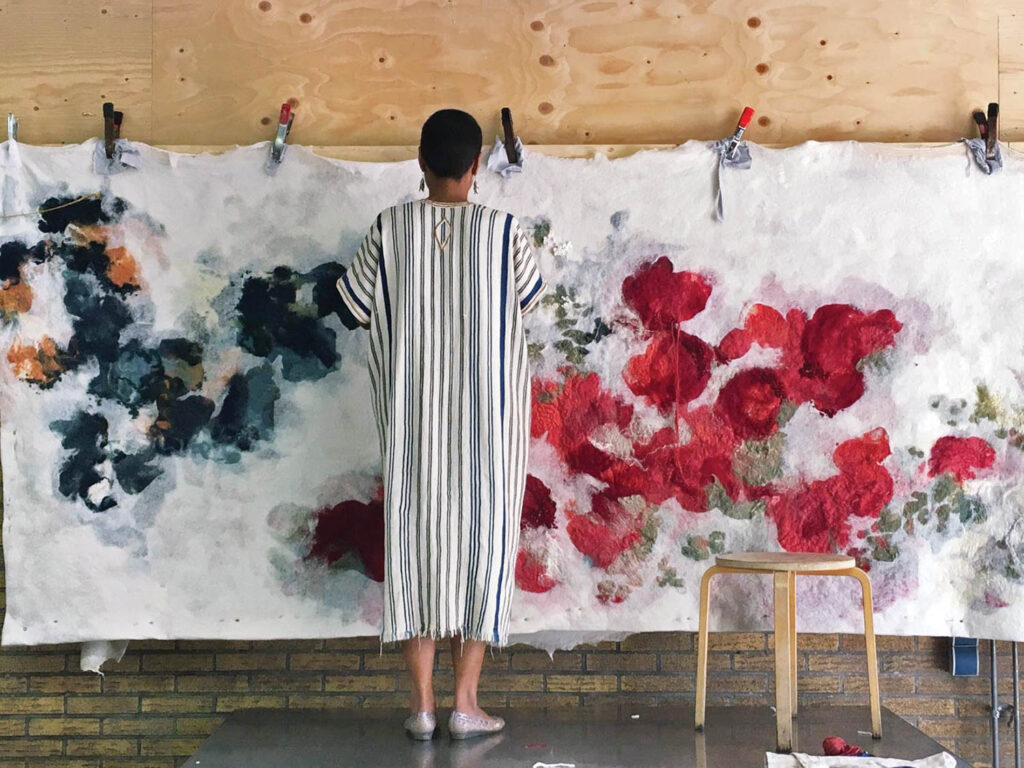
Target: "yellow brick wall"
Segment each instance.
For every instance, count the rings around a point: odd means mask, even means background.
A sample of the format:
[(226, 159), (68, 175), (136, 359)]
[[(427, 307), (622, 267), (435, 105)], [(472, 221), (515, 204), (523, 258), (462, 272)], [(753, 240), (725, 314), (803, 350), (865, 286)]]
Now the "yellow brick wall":
[[(255, 707), (334, 708), (404, 707), (409, 694), (401, 655), (396, 648), (381, 650), (376, 637), (317, 640), (265, 641), (132, 641), (121, 663), (104, 665), (105, 676), (81, 672), (78, 644), (0, 648), (0, 768), (174, 768), (183, 764), (231, 710)], [(549, 655), (523, 645), (487, 655), (480, 691), (482, 705), (577, 707), (610, 702), (650, 705), (693, 701), (696, 639), (693, 633), (637, 634), (621, 642), (607, 642)], [(947, 672), (948, 638), (880, 637), (878, 642), (883, 704), (974, 764), (987, 765), (989, 750), (988, 678), (954, 678)], [(799, 702), (867, 703), (863, 639), (860, 635), (804, 634), (799, 636)], [(773, 637), (762, 633), (713, 633), (709, 661), (709, 704), (771, 704), (773, 695)], [(450, 706), (453, 680), (447, 648), (438, 651), (436, 681), (441, 707)], [(998, 644), (1005, 702), (1011, 686), (1008, 643)], [(7, 603), (3, 567), (0, 561), (0, 610)], [(1012, 733), (1004, 727), (1003, 750), (1012, 748)], [(987, 670), (986, 643), (981, 668)]]
[[(314, 641), (220, 642), (183, 641), (133, 642), (121, 663), (110, 665), (104, 678), (80, 671), (77, 645), (0, 650), (0, 768), (134, 766), (169, 768), (181, 765), (230, 710), (249, 707), (356, 708), (405, 706), (408, 689), (399, 652), (390, 649), (380, 654), (376, 637)], [(480, 689), (483, 705), (576, 707), (611, 701), (646, 705), (693, 700), (694, 636), (689, 633), (638, 634), (620, 643), (607, 642), (555, 654), (553, 659), (531, 648), (516, 646), (488, 657)], [(987, 679), (952, 677), (946, 671), (947, 640), (939, 638), (885, 637), (878, 639), (884, 704), (947, 746), (981, 766), (988, 756)], [(866, 695), (862, 638), (848, 635), (800, 635), (800, 702), (865, 703)], [(709, 679), (709, 704), (769, 704), (772, 694), (772, 637), (759, 634), (713, 634)], [(441, 706), (451, 705), (452, 676), (446, 653), (438, 653), (437, 681)], [(1003, 689), (1008, 694), (1010, 681), (1004, 674)]]

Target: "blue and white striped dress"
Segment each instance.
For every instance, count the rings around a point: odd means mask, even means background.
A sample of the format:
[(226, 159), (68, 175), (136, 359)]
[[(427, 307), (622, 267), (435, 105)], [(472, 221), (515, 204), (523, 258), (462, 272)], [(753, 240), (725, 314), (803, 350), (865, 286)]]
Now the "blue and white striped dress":
[(530, 382), (523, 314), (534, 306), (545, 287), (526, 235), (512, 215), (474, 203), (438, 203), (420, 199), (381, 212), (337, 287), (356, 319), (370, 327), (369, 365), (374, 409), (382, 453), (385, 515), (385, 561), (383, 642), (419, 636), (442, 638), (455, 635), (506, 646), (525, 484), (530, 414)]

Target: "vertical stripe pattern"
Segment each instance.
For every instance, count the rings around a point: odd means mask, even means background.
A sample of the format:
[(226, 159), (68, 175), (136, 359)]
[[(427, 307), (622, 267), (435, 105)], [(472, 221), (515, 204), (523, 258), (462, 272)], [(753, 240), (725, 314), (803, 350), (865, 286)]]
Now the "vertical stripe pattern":
[(369, 362), (373, 405), (382, 454), (385, 512), (385, 600), (382, 639), (389, 642), (420, 636), (440, 638), (461, 634), (464, 638), (507, 644), (529, 436), (530, 385), (523, 314), (535, 305), (545, 286), (526, 236), (512, 215), (476, 204), (442, 204), (421, 200), (389, 208), (379, 215), (337, 288), (355, 318), (371, 329)]

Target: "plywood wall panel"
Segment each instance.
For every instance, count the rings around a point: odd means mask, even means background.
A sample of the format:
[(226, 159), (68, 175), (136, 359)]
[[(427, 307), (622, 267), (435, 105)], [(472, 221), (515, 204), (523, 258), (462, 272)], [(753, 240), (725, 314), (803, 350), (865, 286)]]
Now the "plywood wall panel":
[(202, 141), (211, 143), (246, 142), (268, 137), (281, 102), (291, 100), (297, 107), (294, 141), (322, 144), (362, 144), (405, 143), (418, 139), (418, 127), (437, 104), (464, 104), (483, 114), (505, 100), (518, 104), (537, 86), (529, 68), (520, 65), (529, 58), (530, 38), (508, 33), (527, 24), (522, 3), (401, 3), (289, 0), (213, 3), (202, 0), (156, 0), (154, 30), (155, 141), (168, 142)]
[(730, 129), (743, 103), (753, 104), (760, 114), (751, 136), (769, 142), (793, 143), (808, 139), (953, 140), (970, 128), (970, 107), (993, 98), (997, 88), (995, 16), (981, 3), (928, 0), (850, 0), (816, 5), (788, 0), (581, 2), (446, 0), (384, 3), (367, 0), (266, 0), (259, 2), (209, 3), (204, 0), (155, 0), (155, 141), (182, 142), (198, 134), (213, 142), (246, 142), (267, 136), (275, 105), (290, 98), (298, 102), (297, 140), (320, 144), (401, 143), (414, 142), (421, 120), (437, 106), (457, 104), (495, 125), (499, 107), (511, 105), (524, 135), (535, 142), (669, 142), (720, 135)]
[(999, 79), (1000, 133), (1002, 137), (1024, 138), (1024, 13), (1001, 15), (998, 20), (999, 42)]
[[(486, 0), (111, 0), (0, 0), (0, 105), (21, 113), (27, 141), (75, 141), (98, 132), (99, 93), (126, 107), (130, 136), (164, 144), (235, 144), (269, 138), (282, 100), (298, 105), (293, 140), (317, 145), (404, 144), (415, 142), (423, 119), (438, 106), (457, 105), (476, 113), (489, 135), (496, 130), (499, 107), (512, 106), (519, 130), (527, 141), (556, 144), (676, 143), (691, 138), (712, 138), (730, 131), (744, 103), (759, 110), (749, 137), (765, 143), (791, 144), (806, 140), (949, 141), (971, 131), (970, 110), (1011, 91), (1020, 64), (1010, 52), (1004, 68), (998, 58), (1021, 40), (1019, 27), (1001, 27), (999, 17), (1014, 19), (1018, 0)], [(1024, 103), (1004, 105), (1004, 138), (1024, 138)], [(119, 57), (104, 56), (113, 46)]]
[(110, 100), (126, 114), (123, 135), (147, 139), (151, 136), (151, 80), (152, 34), (151, 0), (0, 0), (0, 112), (17, 114), (21, 139), (33, 143), (55, 143), (79, 141), (102, 132), (102, 102)]

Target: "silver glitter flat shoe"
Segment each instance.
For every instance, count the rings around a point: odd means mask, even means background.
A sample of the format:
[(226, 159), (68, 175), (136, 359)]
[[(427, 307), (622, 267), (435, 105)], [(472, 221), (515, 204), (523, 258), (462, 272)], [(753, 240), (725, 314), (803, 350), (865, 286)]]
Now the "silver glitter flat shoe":
[(496, 733), (504, 729), (505, 721), (499, 717), (482, 717), (454, 711), (450, 715), (448, 726), (449, 733), (452, 739), (465, 739), (483, 735)]
[(404, 727), (411, 737), (417, 740), (426, 741), (431, 739), (436, 728), (436, 717), (433, 712), (421, 711), (409, 716), (404, 723)]

